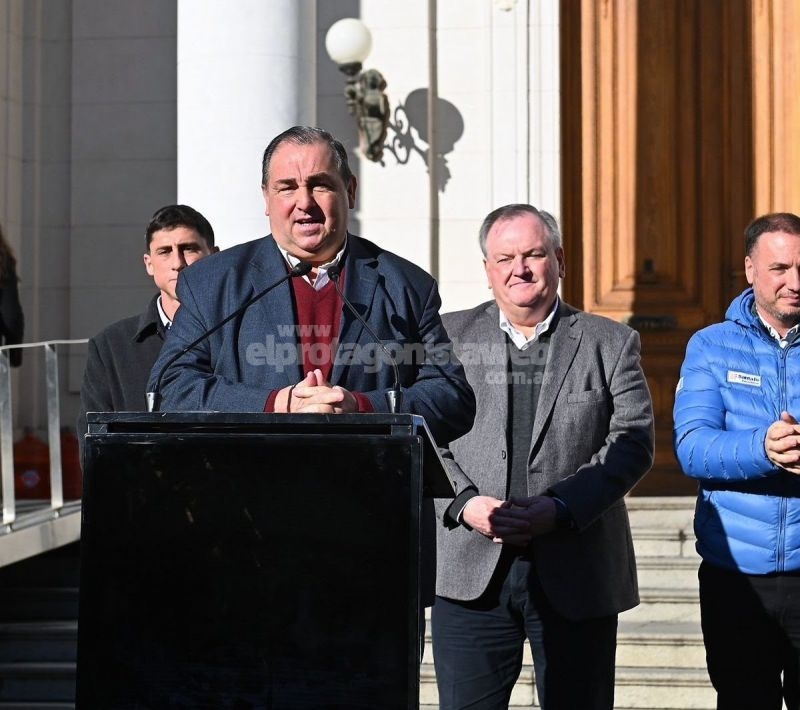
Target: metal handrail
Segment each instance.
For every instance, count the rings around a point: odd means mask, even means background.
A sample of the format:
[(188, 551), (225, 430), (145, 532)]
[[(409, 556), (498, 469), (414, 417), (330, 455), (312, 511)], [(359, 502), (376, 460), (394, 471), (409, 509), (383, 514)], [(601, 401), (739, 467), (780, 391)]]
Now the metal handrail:
[[(0, 491), (2, 495), (2, 524), (5, 529), (1, 532), (12, 532), (41, 517), (42, 509), (25, 514), (26, 520), (18, 519), (15, 490), (13, 444), (13, 410), (9, 351), (17, 349), (44, 348), (45, 357), (48, 427), (48, 441), (50, 453), (50, 487), (51, 495), (49, 508), (45, 511), (51, 517), (58, 517), (60, 511), (65, 507), (63, 494), (59, 379), (57, 346), (87, 344), (89, 339), (56, 340), (0, 346)], [(75, 508), (73, 503), (68, 508)]]

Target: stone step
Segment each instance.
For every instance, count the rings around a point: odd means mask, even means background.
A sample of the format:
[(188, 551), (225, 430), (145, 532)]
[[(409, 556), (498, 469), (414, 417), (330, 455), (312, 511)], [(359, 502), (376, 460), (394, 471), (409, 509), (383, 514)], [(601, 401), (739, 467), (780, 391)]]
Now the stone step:
[(13, 587), (11, 588), (0, 588), (0, 622), (64, 619), (78, 619), (78, 608), (79, 592), (77, 587), (52, 588), (48, 587)]
[(0, 588), (7, 588), (23, 586), (52, 587), (77, 587), (79, 583), (80, 563), (80, 552), (79, 543), (73, 543), (0, 568)]
[[(671, 623), (626, 621), (623, 614), (619, 625), (616, 663), (618, 667), (632, 668), (675, 669), (694, 669), (705, 673), (705, 651), (700, 627), (698, 623), (685, 622)], [(533, 673), (529, 646), (526, 642), (522, 677), (532, 677)], [(432, 652), (429, 639), (427, 640), (423, 667), (433, 676)]]
[(698, 579), (697, 574), (700, 563), (699, 558), (695, 557), (690, 558), (682, 557), (637, 557), (637, 568), (638, 580), (640, 588), (680, 588), (698, 590)]
[(638, 560), (644, 559), (648, 557), (670, 557), (700, 559), (695, 549), (695, 539), (693, 533), (689, 535), (682, 531), (657, 527), (641, 527), (632, 530), (634, 549)]
[[(673, 670), (677, 689), (682, 698), (700, 683), (702, 689), (707, 683), (705, 664), (705, 652), (699, 623), (689, 622), (672, 623), (632, 621), (625, 620), (627, 613), (621, 616), (618, 634), (617, 662), (620, 691), (617, 708), (637, 708), (710, 707), (706, 705), (669, 705), (664, 687)], [(529, 647), (526, 643), (522, 674), (515, 690), (515, 701), (519, 707), (530, 707), (534, 697), (533, 670)], [(425, 690), (421, 703), (435, 703), (435, 677), (429, 641), (425, 652), (422, 677)], [(653, 694), (648, 694), (643, 689), (644, 682), (653, 684)], [(636, 701), (639, 705), (622, 705)], [(642, 672), (648, 680), (643, 680)], [(688, 674), (683, 671), (695, 671)]]
[(0, 667), (0, 702), (74, 702), (75, 688), (76, 664), (72, 662), (1, 662)]
[(661, 556), (692, 557), (696, 556), (694, 545), (693, 518), (695, 501), (694, 497), (659, 498), (655, 497), (631, 497), (626, 499), (637, 558), (652, 556)]
[(75, 710), (75, 702), (38, 702), (34, 701), (26, 702), (18, 702), (14, 701), (6, 702), (0, 701), (0, 710)]
[(38, 702), (34, 701), (26, 702), (17, 702), (13, 701), (7, 702), (0, 701), (0, 710), (75, 710), (75, 702)]
[(700, 623), (700, 613), (697, 589), (684, 589), (675, 587), (667, 588), (655, 588), (641, 587), (640, 592), (641, 603), (636, 607), (620, 615), (620, 621), (651, 622), (657, 621), (664, 622), (685, 622)]
[[(512, 692), (509, 710), (534, 707), (534, 688), (532, 667), (523, 667), (522, 672)], [(419, 701), (421, 706), (438, 708), (438, 693), (432, 664), (423, 664), (420, 671), (420, 692)]]
[(615, 701), (614, 706), (616, 710), (646, 710), (658, 708), (660, 710), (701, 710), (716, 708), (716, 696), (705, 669), (681, 668), (648, 668), (617, 666), (616, 671)]
[(618, 627), (616, 665), (624, 667), (682, 668), (705, 669), (705, 651), (700, 627), (698, 623), (680, 622), (674, 623), (625, 621), (621, 619)]
[[(702, 710), (716, 708), (716, 696), (704, 669), (682, 668), (651, 668), (619, 666), (616, 669), (614, 706), (616, 710)], [(523, 667), (523, 672), (513, 691), (509, 709), (520, 708), (539, 708), (532, 672)], [(420, 706), (432, 710), (438, 707), (438, 696), (432, 669), (423, 667), (421, 673)]]
[(690, 537), (693, 536), (694, 503), (688, 508), (679, 510), (673, 509), (668, 510), (644, 509), (631, 509), (629, 499), (626, 502), (631, 528), (635, 530), (654, 529)]
[(627, 508), (638, 513), (644, 511), (649, 511), (655, 514), (662, 514), (667, 516), (671, 514), (679, 515), (680, 514), (693, 513), (696, 499), (694, 495), (690, 496), (629, 496), (625, 499)]
[[(705, 652), (700, 625), (695, 622), (674, 622), (630, 620), (631, 611), (621, 614), (618, 629), (618, 644), (616, 661), (618, 665), (637, 667), (643, 666), (705, 669)], [(423, 664), (433, 666), (433, 655), (430, 635), (427, 631), (423, 656)], [(533, 667), (529, 643), (525, 643), (523, 655), (523, 667)]]
[[(439, 705), (420, 705), (418, 710), (439, 710)], [(624, 710), (656, 710), (655, 708), (627, 708)], [(659, 708), (658, 710), (670, 710), (672, 709), (666, 708)], [(2, 710), (6, 707), (0, 704), (0, 710)]]
[(691, 536), (693, 530), (693, 520), (696, 501), (695, 497), (675, 498), (655, 498), (629, 497), (625, 500), (632, 529), (649, 528), (658, 528), (679, 531)]
[(75, 661), (77, 653), (77, 620), (49, 621), (4, 623), (0, 624), (0, 662), (13, 662), (45, 660), (50, 661)]

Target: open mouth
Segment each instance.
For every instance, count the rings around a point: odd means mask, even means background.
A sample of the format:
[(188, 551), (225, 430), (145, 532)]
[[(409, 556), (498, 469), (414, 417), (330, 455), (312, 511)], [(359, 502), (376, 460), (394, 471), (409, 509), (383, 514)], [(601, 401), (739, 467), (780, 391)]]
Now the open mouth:
[(306, 233), (310, 234), (318, 232), (322, 226), (323, 223), (318, 220), (308, 219), (295, 221), (295, 227), (302, 233)]

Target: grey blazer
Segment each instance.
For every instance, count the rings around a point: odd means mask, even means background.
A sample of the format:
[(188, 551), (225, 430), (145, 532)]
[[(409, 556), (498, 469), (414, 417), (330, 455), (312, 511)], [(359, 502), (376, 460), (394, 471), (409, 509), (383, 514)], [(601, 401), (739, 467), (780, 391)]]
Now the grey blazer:
[[(552, 493), (565, 501), (576, 523), (576, 529), (553, 532), (533, 539), (530, 550), (540, 582), (551, 604), (566, 617), (577, 620), (614, 614), (639, 604), (636, 567), (624, 496), (652, 466), (654, 441), (652, 403), (640, 362), (639, 334), (623, 324), (577, 310), (562, 302), (559, 307), (559, 318), (551, 337), (533, 429), (528, 465), (528, 495)], [(506, 340), (500, 328), (498, 307), (493, 300), (470, 310), (447, 314), (442, 318), (476, 395), (477, 415), (473, 429), (450, 445), (454, 460), (481, 494), (507, 499), (508, 470), (507, 437), (508, 389), (506, 383)], [(456, 522), (447, 500), (438, 500), (437, 513), (437, 594), (451, 599), (472, 600), (483, 594), (497, 565), (502, 546)]]

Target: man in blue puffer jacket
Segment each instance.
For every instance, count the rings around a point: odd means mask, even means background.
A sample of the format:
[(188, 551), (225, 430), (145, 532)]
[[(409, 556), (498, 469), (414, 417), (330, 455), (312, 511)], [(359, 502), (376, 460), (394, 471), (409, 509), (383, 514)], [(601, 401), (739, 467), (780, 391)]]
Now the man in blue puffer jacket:
[(697, 548), (703, 560), (699, 571), (702, 624), (710, 678), (718, 694), (718, 708), (765, 710), (800, 707), (800, 428), (795, 417), (800, 418), (800, 338), (796, 340), (800, 325), (800, 216), (781, 212), (754, 219), (745, 232), (745, 271), (750, 286), (729, 305), (725, 321), (697, 332), (689, 342), (676, 393), (674, 442), (677, 456), (685, 474), (700, 481), (695, 522)]

